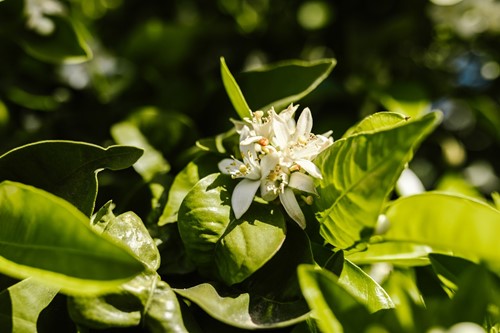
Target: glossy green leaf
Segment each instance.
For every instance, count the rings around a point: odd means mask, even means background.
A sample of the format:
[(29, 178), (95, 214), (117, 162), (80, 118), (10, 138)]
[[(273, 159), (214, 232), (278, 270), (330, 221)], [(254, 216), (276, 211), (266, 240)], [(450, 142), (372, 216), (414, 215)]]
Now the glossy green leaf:
[(227, 94), (234, 108), (240, 117), (241, 119), (251, 116), (251, 110), (247, 103), (243, 94), (238, 84), (231, 73), (227, 66), (223, 57), (220, 58), (221, 74), (223, 83)]
[(286, 229), (284, 217), (276, 206), (254, 203), (243, 217), (237, 220), (234, 216), (230, 207), (230, 191), (236, 182), (231, 177), (218, 174), (209, 175), (198, 182), (186, 196), (179, 210), (179, 230), (189, 258), (201, 267), (217, 271), (219, 277), (228, 284), (232, 284), (240, 282), (264, 265), (278, 250), (284, 241)]
[(357, 124), (348, 130), (343, 136), (344, 137), (352, 136), (356, 134), (367, 133), (372, 133), (381, 131), (389, 129), (403, 123), (409, 118), (400, 113), (392, 112), (379, 112), (366, 117)]
[(199, 180), (210, 174), (218, 171), (217, 163), (222, 159), (220, 157), (212, 154), (205, 154), (189, 162), (176, 176), (169, 190), (168, 200), (158, 221), (158, 225), (162, 226), (168, 223), (177, 222), (177, 214), (180, 206), (185, 196)]
[(363, 332), (370, 319), (370, 314), (368, 310), (358, 302), (356, 298), (347, 291), (339, 282), (337, 277), (332, 273), (326, 270), (310, 265), (300, 265), (298, 268), (299, 281), (304, 295), (312, 311), (312, 317), (316, 319), (321, 331), (326, 333), (349, 332)]
[(338, 280), (338, 284), (351, 294), (358, 302), (366, 306), (367, 309), (371, 312), (375, 312), (382, 309), (389, 309), (395, 307), (391, 299), (384, 289), (359, 267), (347, 260), (345, 260), (341, 275)]
[(80, 63), (88, 60), (92, 58), (92, 52), (89, 46), (84, 39), (79, 29), (70, 18), (61, 16), (52, 16), (48, 17), (54, 24), (54, 29), (52, 33), (46, 35), (42, 35), (34, 31), (25, 29), (22, 33), (16, 35), (20, 38), (14, 41), (19, 43), (27, 53), (36, 58), (43, 61), (55, 63), (65, 62), (68, 63)]
[(220, 321), (229, 325), (245, 329), (256, 329), (286, 327), (297, 323), (304, 320), (307, 316), (302, 305), (297, 305), (297, 302), (288, 302), (278, 301), (258, 296), (253, 296), (248, 293), (240, 293), (222, 286), (212, 283), (203, 283), (193, 287), (184, 289), (173, 289), (176, 293), (196, 304), (211, 316)]
[(178, 225), (181, 238), (185, 246), (188, 257), (197, 265), (209, 269), (213, 269), (215, 246), (224, 233), (230, 222), (235, 219), (231, 211), (230, 200), (232, 189), (236, 183), (234, 180), (227, 176), (216, 173), (207, 176), (199, 181), (186, 196), (180, 207), (178, 217)]
[(318, 156), (315, 160), (323, 175), (323, 179), (319, 181), (317, 189), (320, 196), (313, 202), (317, 218), (320, 223), (320, 232), (327, 242), (342, 249), (352, 246), (362, 238), (361, 233), (367, 229), (374, 228), (381, 210), (387, 198), (405, 165), (411, 158), (413, 152), (419, 144), (437, 124), (439, 117), (439, 113), (431, 113), (417, 120), (403, 123), (394, 127), (379, 132), (367, 133), (362, 133), (339, 140)]
[(100, 236), (90, 229), (88, 218), (68, 202), (45, 191), (23, 184), (6, 181), (0, 184), (0, 222), (2, 226), (0, 237), (0, 269), (2, 273), (18, 278), (23, 278), (31, 276), (52, 286), (59, 287), (67, 293), (80, 294), (102, 292), (113, 289), (143, 271), (144, 267), (131, 253), (108, 238)]
[(238, 79), (241, 88), (252, 110), (267, 110), (273, 107), (278, 111), (299, 100), (307, 95), (326, 79), (336, 64), (336, 59), (321, 59), (319, 60), (305, 61), (293, 60), (267, 65), (254, 70), (243, 73)]
[(33, 279), (29, 278), (15, 284), (0, 292), (0, 326), (3, 332), (30, 333), (37, 332), (37, 322), (40, 314), (50, 303), (57, 294), (58, 289), (47, 286)]
[(170, 165), (164, 158), (160, 152), (150, 145), (148, 141), (137, 127), (133, 124), (129, 122), (121, 122), (112, 126), (111, 133), (115, 141), (119, 144), (132, 146), (143, 149), (144, 153), (136, 162), (133, 167), (143, 178), (146, 182), (150, 182), (156, 175), (167, 173), (170, 169)]
[(434, 251), (430, 246), (417, 244), (393, 242), (388, 242), (386, 243), (379, 243), (369, 244), (365, 250), (353, 252), (345, 255), (349, 260), (358, 265), (364, 265), (378, 263), (388, 263), (400, 266), (423, 266), (429, 264), (428, 254)]
[(383, 239), (387, 241), (410, 242), (429, 245), (438, 249), (452, 251), (456, 255), (475, 261), (480, 260), (489, 264), (491, 268), (500, 274), (500, 253), (491, 249), (496, 248), (500, 231), (500, 211), (488, 205), (470, 198), (442, 193), (429, 192), (418, 195), (398, 199), (389, 207), (386, 213), (391, 225), (387, 233), (383, 235)]
[(92, 214), (97, 193), (97, 179), (96, 172), (104, 168), (115, 170), (123, 169), (131, 166), (142, 155), (142, 150), (134, 147), (120, 146), (112, 146), (105, 148), (87, 143), (68, 141), (43, 141), (15, 148), (0, 157), (0, 180), (10, 180), (32, 185), (52, 193), (70, 202), (88, 216)]
[(159, 280), (151, 296), (151, 300), (148, 305), (144, 321), (145, 325), (151, 333), (163, 333), (167, 332), (178, 333), (188, 333), (193, 332), (187, 330), (184, 324), (181, 310), (177, 296), (167, 283)]
[(275, 255), (282, 245), (285, 239), (286, 231), (286, 225), (284, 217), (276, 206), (267, 204), (254, 203), (244, 215), (238, 220), (232, 221), (226, 230), (224, 234), (217, 243), (215, 249), (215, 261), (220, 276), (229, 285), (241, 282), (260, 268)]

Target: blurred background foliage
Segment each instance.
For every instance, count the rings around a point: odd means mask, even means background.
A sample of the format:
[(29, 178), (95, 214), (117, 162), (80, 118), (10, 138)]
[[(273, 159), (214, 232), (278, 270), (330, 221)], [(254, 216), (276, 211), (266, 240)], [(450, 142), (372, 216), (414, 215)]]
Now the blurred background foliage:
[[(337, 66), (326, 80), (300, 103), (312, 109), (318, 134), (333, 128), (335, 138), (340, 138), (347, 128), (366, 115), (383, 110), (400, 111), (414, 117), (432, 109), (441, 109), (445, 115), (442, 125), (423, 145), (410, 165), (428, 190), (439, 189), (465, 193), (481, 198), (500, 189), (500, 50), (498, 43), (500, 32), (500, 2), (492, 0), (382, 0), (378, 1), (342, 0), (193, 0), (145, 1), (99, 0), (0, 0), (0, 154), (26, 143), (47, 139), (79, 140), (107, 146), (121, 140), (123, 135), (111, 133), (129, 123), (140, 131), (127, 135), (128, 141), (156, 149), (167, 181), (187, 162), (190, 150), (197, 139), (226, 131), (231, 127), (228, 117), (237, 117), (224, 91), (220, 77), (219, 59), (222, 55), (234, 74), (288, 58), (310, 60), (330, 57), (337, 58)], [(132, 200), (130, 186), (141, 179), (134, 170), (101, 174), (104, 201), (112, 198), (119, 204)], [(245, 87), (258, 92), (259, 86)]]

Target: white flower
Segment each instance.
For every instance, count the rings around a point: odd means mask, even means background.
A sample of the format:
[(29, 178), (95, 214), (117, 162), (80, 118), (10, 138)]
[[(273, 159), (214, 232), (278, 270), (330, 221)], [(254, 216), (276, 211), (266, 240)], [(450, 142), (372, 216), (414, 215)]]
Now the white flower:
[(240, 218), (249, 208), (259, 188), (261, 199), (268, 201), (272, 201), (278, 198), (289, 216), (305, 229), (305, 218), (296, 197), (295, 192), (302, 192), (308, 195), (307, 201), (311, 200), (311, 195), (317, 195), (313, 178), (321, 178), (321, 172), (312, 161), (319, 153), (331, 145), (333, 141), (329, 133), (322, 135), (312, 134), (312, 115), (308, 108), (304, 109), (297, 122), (293, 119), (298, 106), (290, 105), (287, 109), (278, 114), (271, 108), (265, 117), (262, 111), (254, 112), (251, 119), (246, 117), (243, 121), (233, 121), (236, 129), (240, 136), (240, 142), (239, 146), (243, 162), (235, 158), (222, 160), (218, 166), (222, 173), (228, 174), (235, 178), (242, 178), (235, 188), (232, 197), (231, 202), (236, 218)]

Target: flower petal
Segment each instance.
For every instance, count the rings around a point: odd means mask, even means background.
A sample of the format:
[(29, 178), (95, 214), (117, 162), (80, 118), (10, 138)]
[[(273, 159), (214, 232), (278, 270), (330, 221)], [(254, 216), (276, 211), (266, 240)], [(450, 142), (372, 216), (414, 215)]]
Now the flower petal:
[(283, 120), (277, 117), (276, 116), (273, 120), (272, 124), (274, 133), (274, 138), (273, 142), (279, 149), (283, 150), (288, 144), (290, 136), (289, 128), (288, 127)]
[(262, 157), (260, 165), (261, 169), (261, 174), (262, 178), (264, 178), (268, 176), (271, 171), (275, 168), (279, 161), (280, 157), (278, 153), (271, 153)]
[(232, 207), (236, 218), (238, 219), (247, 211), (251, 204), (254, 198), (256, 192), (260, 185), (260, 181), (257, 180), (243, 179), (236, 186), (233, 191), (231, 202)]
[(261, 198), (269, 202), (275, 200), (278, 196), (278, 186), (279, 186), (277, 182), (266, 179), (262, 179), (261, 182), (260, 188)]
[(298, 159), (294, 161), (297, 164), (314, 178), (322, 179), (321, 171), (319, 169), (314, 163), (308, 160), (302, 159)]
[(311, 132), (313, 124), (313, 120), (311, 112), (309, 108), (305, 108), (302, 112), (297, 122), (297, 125), (295, 133), (295, 141), (300, 136), (306, 137), (307, 138)]
[(231, 175), (239, 170), (240, 165), (241, 165), (245, 164), (240, 161), (239, 160), (226, 158), (227, 159), (224, 159), (218, 163), (218, 167), (222, 174)]
[(314, 185), (314, 182), (312, 177), (303, 173), (299, 172), (293, 172), (290, 176), (288, 186), (294, 189), (295, 189), (312, 194), (318, 195), (316, 194), (318, 194)]
[(303, 229), (305, 229), (306, 223), (305, 216), (301, 210), (294, 193), (292, 189), (286, 188), (279, 196), (282, 204), (285, 210), (290, 217)]

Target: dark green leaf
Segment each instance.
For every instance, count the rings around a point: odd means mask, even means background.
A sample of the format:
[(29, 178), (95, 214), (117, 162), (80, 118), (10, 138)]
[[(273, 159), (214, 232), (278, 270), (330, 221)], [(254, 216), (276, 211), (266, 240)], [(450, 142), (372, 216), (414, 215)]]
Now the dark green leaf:
[(97, 183), (96, 172), (103, 168), (117, 170), (129, 167), (141, 156), (142, 152), (139, 148), (123, 146), (113, 146), (106, 148), (86, 143), (67, 141), (42, 141), (13, 149), (0, 157), (0, 180), (10, 180), (32, 185), (52, 193), (70, 202), (88, 216), (92, 214), (97, 193)]
[(343, 249), (350, 247), (362, 238), (361, 233), (366, 229), (374, 228), (383, 205), (405, 165), (410, 159), (415, 148), (437, 124), (439, 117), (439, 113), (432, 113), (417, 120), (403, 123), (399, 125), (379, 132), (367, 133), (362, 133), (339, 140), (318, 156), (315, 160), (323, 175), (323, 179), (318, 182), (318, 190), (319, 196), (315, 201), (316, 216), (321, 225), (320, 230), (321, 234), (330, 244)]
[(98, 235), (90, 228), (88, 218), (66, 201), (47, 192), (22, 184), (5, 181), (0, 184), (0, 221), (2, 228), (0, 235), (0, 269), (3, 273), (18, 278), (33, 276), (50, 285), (59, 287), (68, 293), (83, 293), (100, 292), (114, 288), (144, 270), (144, 266), (128, 251), (109, 239)]
[(221, 72), (222, 80), (227, 93), (230, 100), (234, 108), (240, 117), (241, 119), (251, 116), (251, 110), (246, 101), (241, 90), (233, 76), (227, 66), (223, 57), (220, 58)]
[(318, 86), (330, 73), (336, 64), (336, 59), (322, 59), (310, 61), (287, 61), (262, 67), (256, 70), (243, 73), (238, 79), (240, 84), (241, 90), (243, 91), (252, 110), (262, 110), (266, 111), (272, 107), (278, 111), (299, 100), (308, 94)]
[(30, 333), (37, 332), (37, 321), (42, 310), (46, 308), (57, 294), (58, 289), (49, 287), (38, 282), (32, 278), (28, 278), (13, 285), (0, 293), (0, 326), (3, 332)]
[(452, 294), (457, 291), (458, 287), (457, 286), (458, 280), (460, 275), (467, 270), (472, 268), (475, 265), (471, 262), (461, 258), (452, 256), (433, 253), (429, 254), (429, 258), (435, 273), (441, 281), (445, 289), (448, 293), (450, 297), (454, 295)]
[(491, 250), (497, 247), (498, 241), (497, 237), (500, 233), (500, 211), (488, 205), (470, 198), (442, 193), (430, 192), (398, 199), (390, 206), (386, 213), (391, 225), (387, 233), (382, 238), (387, 241), (409, 242), (429, 245), (437, 249), (447, 251), (453, 251), (454, 254), (474, 261), (481, 260), (489, 264), (491, 268), (500, 274), (500, 252)]

